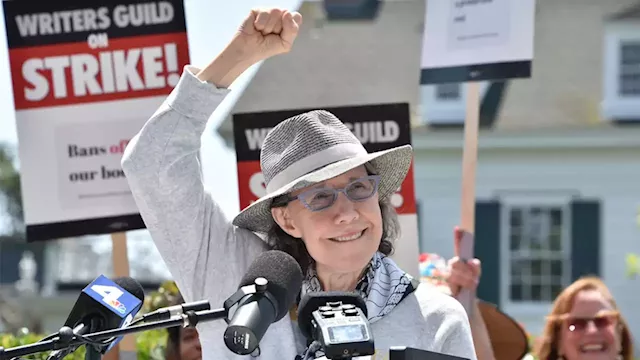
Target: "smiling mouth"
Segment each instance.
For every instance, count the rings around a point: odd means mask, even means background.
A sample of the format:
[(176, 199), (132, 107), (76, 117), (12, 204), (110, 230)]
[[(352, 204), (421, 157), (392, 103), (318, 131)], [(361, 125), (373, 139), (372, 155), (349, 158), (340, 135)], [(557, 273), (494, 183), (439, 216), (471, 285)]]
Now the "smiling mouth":
[(362, 236), (366, 230), (361, 231), (348, 236), (337, 237), (333, 238), (329, 238), (329, 240), (336, 242), (340, 242), (341, 243), (353, 241), (358, 239), (362, 237)]
[(602, 343), (588, 343), (590, 344), (585, 344), (580, 346), (580, 352), (583, 353), (599, 353), (603, 352), (607, 350), (607, 348), (606, 344)]

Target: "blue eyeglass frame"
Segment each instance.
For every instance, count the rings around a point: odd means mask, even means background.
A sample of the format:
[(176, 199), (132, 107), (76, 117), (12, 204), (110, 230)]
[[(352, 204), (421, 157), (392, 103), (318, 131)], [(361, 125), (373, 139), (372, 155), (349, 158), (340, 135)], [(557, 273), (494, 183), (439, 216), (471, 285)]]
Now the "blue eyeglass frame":
[[(348, 183), (345, 187), (341, 188), (334, 188), (330, 187), (324, 188), (311, 189), (299, 194), (296, 196), (290, 196), (288, 200), (289, 201), (299, 200), (306, 208), (313, 212), (318, 212), (330, 208), (336, 201), (341, 192), (351, 201), (354, 202), (361, 202), (365, 201), (369, 199), (378, 192), (379, 185), (380, 181), (380, 175), (370, 175), (368, 176), (362, 177), (354, 180)], [(374, 188), (370, 196), (362, 199), (355, 200), (349, 197), (349, 196), (345, 190), (355, 183), (364, 181), (367, 180), (374, 180)], [(320, 209), (314, 209), (302, 199), (309, 194), (330, 190), (334, 195), (333, 201), (327, 206)]]

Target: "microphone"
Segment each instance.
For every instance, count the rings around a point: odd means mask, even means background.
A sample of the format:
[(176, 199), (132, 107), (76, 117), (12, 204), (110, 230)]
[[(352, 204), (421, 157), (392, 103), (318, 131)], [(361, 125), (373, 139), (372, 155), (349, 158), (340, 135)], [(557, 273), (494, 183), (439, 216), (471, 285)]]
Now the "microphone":
[[(112, 281), (101, 274), (82, 290), (67, 319), (64, 326), (68, 328), (72, 328), (75, 335), (82, 335), (92, 332), (125, 327), (131, 323), (134, 317), (141, 308), (144, 300), (144, 291), (141, 285), (135, 280), (129, 277), (118, 278)], [(64, 356), (75, 350), (78, 346), (70, 348), (57, 350), (50, 353), (48, 359), (57, 359), (60, 355)], [(103, 355), (120, 341), (121, 336), (110, 342), (108, 346), (100, 346), (100, 351)], [(62, 334), (67, 332), (64, 327), (60, 332)]]
[(375, 351), (373, 334), (368, 321), (366, 304), (363, 298), (356, 293), (350, 292), (331, 291), (329, 292), (310, 292), (301, 299), (298, 310), (298, 325), (303, 335), (308, 339), (313, 340), (305, 357), (315, 359), (314, 351), (321, 350), (327, 359), (349, 359), (361, 356), (373, 355)]
[(225, 309), (237, 302), (237, 306), (224, 333), (224, 341), (229, 350), (236, 354), (243, 355), (251, 354), (259, 345), (260, 341), (271, 324), (278, 321), (284, 317), (295, 302), (301, 288), (303, 276), (300, 266), (292, 256), (282, 251), (271, 250), (262, 253), (255, 259), (240, 282), (239, 291), (225, 302)]

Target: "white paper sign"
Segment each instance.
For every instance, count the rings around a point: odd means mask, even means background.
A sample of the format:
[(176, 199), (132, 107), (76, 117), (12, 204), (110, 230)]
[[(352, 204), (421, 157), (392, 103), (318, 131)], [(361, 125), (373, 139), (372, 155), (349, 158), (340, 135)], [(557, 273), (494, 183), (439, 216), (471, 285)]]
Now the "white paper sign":
[[(448, 1), (450, 8), (448, 39), (448, 49), (452, 51), (475, 49), (481, 49), (489, 47), (502, 46), (508, 43), (510, 26), (509, 21), (509, 12), (510, 0), (498, 0), (468, 1), (460, 0), (458, 1)], [(491, 18), (491, 22), (486, 20)]]
[[(423, 84), (438, 82), (457, 82), (470, 80), (473, 76), (469, 77), (470, 66), (475, 66), (500, 64), (500, 68), (485, 69), (481, 68), (473, 69), (479, 74), (486, 73), (482, 78), (477, 80), (489, 80), (495, 78), (528, 77), (533, 56), (535, 0), (427, 0), (426, 18), (424, 32), (421, 67), (423, 72), (421, 82)], [(449, 73), (433, 74), (431, 70), (440, 70), (445, 68)], [(443, 76), (450, 79), (442, 79)]]

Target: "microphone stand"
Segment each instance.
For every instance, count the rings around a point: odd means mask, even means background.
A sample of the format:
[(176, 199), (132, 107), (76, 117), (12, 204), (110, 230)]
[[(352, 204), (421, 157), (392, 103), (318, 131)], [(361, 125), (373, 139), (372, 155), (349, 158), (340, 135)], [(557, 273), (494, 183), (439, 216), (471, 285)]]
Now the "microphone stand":
[(86, 349), (84, 360), (101, 360), (102, 355), (98, 349), (94, 346), (89, 344), (87, 344)]
[(167, 328), (179, 326), (185, 327), (195, 327), (198, 322), (223, 319), (228, 323), (229, 310), (244, 297), (251, 294), (266, 294), (268, 282), (265, 278), (256, 278), (254, 284), (243, 286), (224, 302), (223, 308), (197, 311), (193, 310), (186, 311), (177, 318), (172, 318), (136, 325), (132, 325), (124, 328), (101, 331), (81, 336), (74, 334), (70, 341), (68, 336), (62, 337), (58, 336), (48, 341), (48, 337), (36, 343), (6, 349), (0, 346), (0, 360), (7, 360), (22, 356), (41, 352), (64, 349), (86, 345), (86, 351), (85, 360), (100, 360), (101, 350), (92, 344), (88, 344), (86, 340), (95, 341), (115, 338), (133, 333), (162, 328)]
[[(85, 335), (83, 337), (92, 341), (98, 341), (107, 339), (120, 337), (125, 335), (149, 330), (174, 327), (178, 326), (187, 327), (195, 327), (197, 323), (204, 321), (209, 321), (221, 319), (226, 319), (228, 312), (227, 307), (218, 309), (201, 311), (188, 311), (179, 317), (170, 319), (130, 326), (124, 328), (101, 331)], [(0, 360), (7, 360), (36, 353), (83, 345), (87, 342), (81, 337), (75, 336), (69, 341), (61, 341), (59, 337), (49, 340), (42, 341), (32, 344), (19, 346), (6, 349), (0, 346)], [(86, 360), (97, 360), (101, 357), (99, 351), (92, 345), (87, 345), (87, 351)]]

